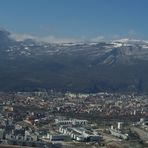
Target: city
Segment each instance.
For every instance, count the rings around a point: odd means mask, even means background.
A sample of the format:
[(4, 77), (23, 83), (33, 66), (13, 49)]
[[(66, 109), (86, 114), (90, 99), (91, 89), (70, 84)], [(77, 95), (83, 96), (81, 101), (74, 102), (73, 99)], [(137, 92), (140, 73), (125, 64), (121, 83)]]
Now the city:
[(1, 112), (0, 117), (0, 137), (1, 145), (13, 145), (17, 146), (40, 147), (97, 147), (107, 148), (112, 147), (135, 147), (140, 148), (148, 146), (148, 102), (147, 95), (126, 94), (114, 93), (100, 92), (102, 93), (88, 94), (72, 93), (68, 92), (66, 93), (56, 92), (52, 90), (51, 91), (33, 92), (15, 92), (11, 93), (0, 92), (0, 108)]

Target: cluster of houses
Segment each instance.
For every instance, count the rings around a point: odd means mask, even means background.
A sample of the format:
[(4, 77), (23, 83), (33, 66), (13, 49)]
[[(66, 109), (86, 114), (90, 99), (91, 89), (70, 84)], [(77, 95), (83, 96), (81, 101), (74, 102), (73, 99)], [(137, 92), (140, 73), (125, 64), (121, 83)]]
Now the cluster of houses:
[(93, 141), (100, 142), (98, 141), (102, 140), (102, 135), (97, 132), (89, 127), (88, 125), (88, 121), (86, 120), (82, 120), (74, 119), (66, 120), (62, 119), (64, 120), (55, 119), (55, 123), (59, 125), (59, 133), (61, 134), (55, 135), (50, 135), (50, 137), (49, 137), (51, 141), (56, 141), (61, 140), (65, 141), (70, 140), (75, 140), (81, 142), (95, 142)]

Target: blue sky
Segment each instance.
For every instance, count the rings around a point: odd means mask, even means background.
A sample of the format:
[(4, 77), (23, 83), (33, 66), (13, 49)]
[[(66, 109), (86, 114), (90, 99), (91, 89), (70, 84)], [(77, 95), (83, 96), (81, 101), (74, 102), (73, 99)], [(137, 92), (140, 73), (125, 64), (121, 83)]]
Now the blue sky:
[(37, 36), (48, 36), (50, 35), (58, 37), (67, 37), (82, 38), (90, 38), (102, 36), (106, 38), (113, 38), (128, 37), (128, 36), (137, 38), (148, 39), (148, 0), (0, 0), (0, 26), (14, 32), (22, 34), (31, 34)]

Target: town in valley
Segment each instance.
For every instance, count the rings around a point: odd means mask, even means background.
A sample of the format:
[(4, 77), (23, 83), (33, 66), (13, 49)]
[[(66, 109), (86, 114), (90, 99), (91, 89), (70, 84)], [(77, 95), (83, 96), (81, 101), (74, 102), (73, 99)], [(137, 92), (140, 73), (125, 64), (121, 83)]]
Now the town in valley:
[(69, 92), (63, 93), (54, 91), (52, 90), (48, 91), (44, 91), (30, 92), (0, 92), (0, 142), (2, 146), (13, 145), (11, 146), (42, 147), (68, 148), (75, 147), (83, 148), (91, 147), (95, 148), (128, 147), (128, 148), (132, 147), (139, 148), (148, 147), (148, 95), (129, 94), (111, 93), (103, 92), (91, 94), (73, 93)]

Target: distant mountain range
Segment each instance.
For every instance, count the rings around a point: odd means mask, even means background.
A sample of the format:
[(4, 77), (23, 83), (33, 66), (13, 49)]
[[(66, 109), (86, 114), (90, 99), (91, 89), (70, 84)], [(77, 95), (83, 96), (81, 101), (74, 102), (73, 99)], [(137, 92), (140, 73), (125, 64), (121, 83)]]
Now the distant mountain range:
[(148, 93), (148, 42), (146, 41), (124, 39), (120, 40), (116, 40), (108, 42), (91, 42), (63, 43), (57, 44), (41, 42), (31, 39), (26, 39), (22, 41), (17, 41), (11, 37), (11, 33), (4, 30), (0, 30), (0, 91), (31, 91), (43, 89), (54, 89), (60, 91), (87, 92), (97, 92), (101, 91), (120, 92), (129, 92)]

